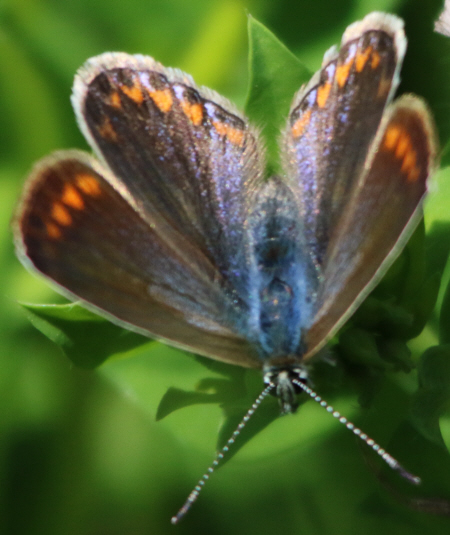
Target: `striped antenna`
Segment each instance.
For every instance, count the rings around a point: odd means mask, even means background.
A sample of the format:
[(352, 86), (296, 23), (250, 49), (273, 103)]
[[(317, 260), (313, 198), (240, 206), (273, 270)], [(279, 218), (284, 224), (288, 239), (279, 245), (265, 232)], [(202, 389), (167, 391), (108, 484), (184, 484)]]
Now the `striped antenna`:
[(376, 442), (352, 423), (349, 421), (324, 400), (314, 391), (304, 383), (298, 379), (294, 378), (292, 382), (306, 393), (316, 402), (334, 417), (349, 430), (351, 431), (365, 443), (375, 452), (394, 470), (411, 483), (417, 485), (421, 483), (421, 479), (406, 470), (401, 464)]
[(224, 456), (229, 450), (230, 446), (233, 445), (236, 439), (262, 402), (275, 387), (275, 384), (271, 383), (263, 390), (247, 412), (226, 444), (216, 456), (213, 462), (200, 479), (197, 484), (189, 495), (185, 502), (176, 515), (171, 518), (171, 523), (176, 524), (184, 517), (198, 497), (205, 484), (209, 479), (211, 475), (215, 470)]
[[(417, 485), (421, 483), (421, 479), (406, 470), (401, 464), (376, 442), (351, 422), (349, 421), (324, 400), (313, 390), (302, 381), (303, 377), (301, 371), (298, 378), (289, 377), (289, 383), (298, 387), (308, 395), (349, 430), (357, 436), (375, 452), (394, 470), (411, 483)], [(185, 516), (197, 499), (203, 487), (233, 444), (240, 433), (262, 402), (272, 390), (277, 387), (277, 381), (268, 380), (270, 381), (266, 387), (258, 397), (241, 421), (224, 447), (219, 452), (210, 466), (200, 479), (176, 515), (171, 518), (172, 524), (176, 524)], [(277, 374), (278, 381), (281, 374)]]

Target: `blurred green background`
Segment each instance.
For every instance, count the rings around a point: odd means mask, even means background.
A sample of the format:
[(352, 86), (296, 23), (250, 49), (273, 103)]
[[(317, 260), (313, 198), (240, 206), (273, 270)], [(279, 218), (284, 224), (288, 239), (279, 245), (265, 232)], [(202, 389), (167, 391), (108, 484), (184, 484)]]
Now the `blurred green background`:
[[(3, 0), (0, 4), (0, 256), (1, 268), (0, 335), (0, 534), (98, 534), (221, 533), (398, 534), (449, 533), (450, 519), (412, 511), (378, 482), (350, 434), (310, 402), (294, 416), (279, 419), (252, 440), (214, 477), (187, 518), (176, 528), (168, 522), (212, 459), (222, 416), (217, 405), (199, 405), (177, 411), (158, 423), (154, 420), (159, 401), (169, 387), (192, 389), (205, 375), (205, 370), (194, 358), (151, 341), (130, 358), (113, 360), (94, 372), (75, 368), (59, 349), (34, 328), (17, 302), (63, 302), (45, 283), (26, 272), (15, 258), (9, 222), (24, 179), (35, 160), (54, 150), (68, 147), (88, 148), (76, 126), (69, 100), (74, 71), (89, 57), (111, 49), (152, 55), (166, 65), (176, 66), (192, 74), (198, 83), (212, 87), (244, 107), (247, 84), (247, 12), (265, 24), (313, 71), (318, 69), (324, 51), (339, 40), (346, 26), (373, 10), (391, 11), (404, 17), (410, 44), (403, 72), (401, 90), (424, 95), (435, 113), (444, 148), (450, 132), (450, 40), (432, 33), (433, 23), (442, 6), (440, 1), (348, 0), (50, 0)], [(446, 449), (418, 433), (408, 421), (410, 401), (417, 383), (415, 374), (391, 374), (381, 386), (370, 409), (362, 410), (351, 390), (334, 396), (331, 401), (425, 480), (417, 496), (450, 498), (450, 463)], [(411, 344), (414, 356), (438, 341), (432, 328)], [(436, 203), (436, 211), (430, 210), (427, 230), (435, 219), (445, 221), (450, 218), (450, 205)], [(388, 473), (390, 482), (403, 497), (412, 494), (408, 485)], [(441, 419), (441, 430), (449, 446), (447, 419)], [(448, 408), (449, 396), (446, 389), (440, 405)]]

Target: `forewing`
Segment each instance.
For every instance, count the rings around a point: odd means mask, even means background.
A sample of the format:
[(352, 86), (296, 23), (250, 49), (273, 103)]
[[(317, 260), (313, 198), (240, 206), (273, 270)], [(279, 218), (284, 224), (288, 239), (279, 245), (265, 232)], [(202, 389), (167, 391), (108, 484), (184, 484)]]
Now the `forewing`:
[(218, 271), (190, 241), (186, 240), (182, 251), (178, 251), (169, 240), (164, 240), (160, 232), (133, 203), (133, 198), (125, 191), (118, 191), (116, 180), (92, 158), (84, 153), (72, 151), (55, 155), (40, 162), (29, 179), (14, 224), (16, 244), (20, 259), (26, 264), (32, 266), (59, 285), (64, 294), (83, 299), (86, 304), (119, 324), (165, 340), (172, 344), (210, 357), (244, 366), (259, 366), (247, 342), (236, 333), (236, 315), (241, 313), (223, 290)]
[(238, 301), (245, 300), (248, 290), (248, 239), (244, 230), (247, 213), (247, 190), (261, 183), (264, 164), (256, 133), (227, 100), (210, 90), (197, 87), (189, 76), (177, 70), (165, 68), (151, 58), (114, 53), (90, 59), (77, 75), (74, 86), (73, 103), (80, 126), (91, 145), (101, 156), (117, 180), (118, 185), (128, 191), (142, 214), (177, 250), (182, 251), (187, 242), (198, 250), (216, 267), (227, 290)]
[(426, 191), (426, 182), (435, 164), (436, 148), (435, 131), (431, 117), (424, 103), (416, 97), (409, 95), (396, 100), (388, 109), (370, 151), (366, 169), (351, 192), (343, 214), (331, 235), (323, 265), (322, 278), (316, 299), (316, 313), (307, 335), (308, 359), (342, 325), (375, 285), (401, 250), (421, 216), (421, 201)]
[(386, 104), (391, 98), (398, 83), (398, 74), (406, 46), (406, 40), (403, 30), (403, 22), (395, 16), (377, 13), (372, 13), (362, 21), (351, 25), (344, 34), (340, 51), (333, 48), (325, 55), (321, 69), (294, 99), (284, 139), (284, 158), (287, 176), (291, 187), (297, 194), (306, 239), (319, 272), (321, 272), (331, 235), (339, 220), (346, 211), (353, 190), (362, 172), (369, 150), (370, 145), (376, 134)]

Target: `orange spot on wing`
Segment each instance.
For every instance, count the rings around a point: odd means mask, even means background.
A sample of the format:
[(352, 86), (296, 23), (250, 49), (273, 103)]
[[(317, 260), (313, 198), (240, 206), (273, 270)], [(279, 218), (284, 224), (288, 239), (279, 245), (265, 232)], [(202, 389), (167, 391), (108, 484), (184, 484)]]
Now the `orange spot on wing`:
[(191, 103), (185, 100), (181, 101), (181, 106), (183, 111), (188, 118), (195, 126), (199, 126), (201, 124), (203, 117), (203, 106), (199, 103)]
[(390, 125), (387, 129), (384, 135), (384, 147), (388, 150), (393, 150), (397, 143), (400, 136), (401, 132), (400, 128), (394, 125)]
[(353, 64), (353, 58), (349, 58), (344, 64), (340, 65), (336, 68), (336, 79), (339, 86), (339, 87), (343, 87), (345, 84), (348, 78), (350, 71), (351, 68)]
[(388, 94), (391, 88), (391, 80), (387, 78), (381, 78), (378, 88), (377, 93), (377, 98), (385, 98)]
[(408, 171), (408, 175), (407, 180), (410, 182), (416, 182), (418, 179), (420, 175), (420, 168), (416, 166), (415, 167)]
[(417, 154), (415, 150), (410, 146), (408, 151), (405, 155), (402, 162), (401, 171), (407, 175), (407, 180), (410, 182), (416, 182), (420, 175), (420, 168), (417, 164)]
[(116, 142), (118, 141), (118, 137), (116, 131), (115, 131), (109, 118), (108, 117), (104, 117), (103, 123), (97, 127), (98, 132), (101, 137), (106, 140), (112, 142)]
[(323, 85), (318, 87), (316, 101), (319, 107), (322, 108), (325, 106), (330, 93), (331, 87), (331, 82), (327, 82)]
[(143, 100), (144, 100), (144, 96), (140, 87), (136, 84), (130, 87), (125, 85), (121, 86), (121, 91), (125, 94), (132, 100), (137, 104), (142, 104)]
[(225, 123), (217, 121), (218, 122), (213, 122), (213, 126), (220, 135), (226, 137), (232, 144), (240, 146), (243, 144), (244, 136), (243, 131), (236, 128), (230, 126)]
[(76, 185), (81, 191), (87, 195), (95, 197), (101, 195), (101, 188), (99, 183), (97, 179), (93, 176), (89, 174), (85, 173), (80, 173), (75, 177), (75, 181)]
[(401, 171), (405, 173), (410, 173), (416, 168), (417, 160), (417, 155), (415, 151), (411, 146), (408, 151), (405, 155), (402, 162)]
[(59, 239), (62, 237), (62, 233), (59, 227), (54, 223), (50, 222), (46, 222), (45, 224), (47, 233), (48, 236), (53, 239)]
[(116, 91), (115, 91), (109, 95), (109, 103), (112, 107), (117, 108), (121, 108), (122, 105), (120, 96), (118, 92)]
[(396, 159), (401, 161), (401, 171), (409, 182), (414, 182), (420, 177), (420, 168), (417, 164), (417, 154), (412, 144), (410, 134), (401, 127), (396, 125), (390, 125), (386, 131), (384, 136), (383, 147), (387, 150), (394, 153)]
[(82, 196), (74, 186), (70, 184), (65, 184), (61, 197), (61, 201), (66, 205), (78, 210), (83, 210), (85, 205)]
[(163, 113), (167, 113), (171, 109), (173, 102), (172, 95), (170, 89), (159, 90), (149, 91), (149, 94), (155, 104)]
[(213, 122), (213, 125), (216, 130), (219, 134), (219, 135), (226, 136), (227, 134), (227, 126), (225, 123), (217, 122)]
[(378, 67), (381, 61), (381, 57), (379, 53), (375, 51), (374, 51), (372, 55), (371, 62), (371, 68), (374, 70)]
[(404, 132), (401, 132), (395, 151), (395, 156), (399, 159), (403, 159), (405, 155), (410, 149), (411, 148), (409, 135)]
[(310, 121), (311, 114), (311, 110), (307, 110), (294, 124), (291, 129), (291, 132), (294, 138), (298, 138), (302, 135), (305, 128), (308, 124)]
[(357, 72), (361, 72), (366, 64), (373, 50), (372, 46), (368, 46), (364, 51), (358, 51), (356, 56), (355, 63), (355, 68)]
[(72, 218), (69, 212), (65, 206), (59, 202), (54, 202), (51, 207), (51, 217), (58, 223), (63, 226), (68, 226), (72, 224)]
[(231, 143), (235, 145), (242, 146), (244, 139), (244, 135), (243, 131), (235, 128), (230, 127), (228, 130), (227, 137)]

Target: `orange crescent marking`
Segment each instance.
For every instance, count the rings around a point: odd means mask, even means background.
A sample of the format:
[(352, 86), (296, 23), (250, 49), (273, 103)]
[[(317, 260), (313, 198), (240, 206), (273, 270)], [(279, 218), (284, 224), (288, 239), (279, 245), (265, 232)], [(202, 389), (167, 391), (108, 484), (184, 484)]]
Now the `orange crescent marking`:
[(338, 85), (342, 88), (345, 84), (348, 78), (350, 70), (353, 64), (354, 58), (350, 58), (343, 64), (337, 67), (336, 72), (336, 78)]
[(144, 96), (141, 89), (137, 84), (134, 85), (130, 87), (125, 85), (121, 86), (121, 91), (125, 94), (132, 100), (137, 104), (142, 104), (143, 100), (144, 100)]
[(324, 85), (318, 87), (316, 101), (319, 107), (322, 108), (325, 106), (329, 96), (331, 89), (331, 84), (328, 80)]
[(112, 107), (120, 109), (122, 105), (119, 93), (115, 91), (114, 92), (110, 94), (109, 99), (110, 104)]
[(98, 132), (102, 138), (108, 141), (113, 142), (117, 142), (118, 140), (118, 136), (112, 125), (111, 120), (107, 117), (105, 117), (103, 123), (97, 127)]
[(199, 103), (190, 103), (187, 101), (181, 101), (181, 106), (183, 111), (188, 118), (195, 126), (199, 126), (201, 124), (203, 117), (203, 106)]
[(244, 139), (244, 132), (238, 129), (229, 127), (227, 133), (227, 137), (231, 143), (238, 146), (242, 146)]
[(396, 146), (401, 133), (401, 132), (400, 128), (394, 125), (390, 125), (387, 129), (384, 136), (384, 147), (388, 150), (392, 151), (395, 147)]
[(222, 122), (217, 121), (212, 123), (219, 135), (226, 137), (232, 144), (240, 146), (243, 144), (244, 137), (244, 133), (240, 130), (232, 127)]
[(149, 91), (149, 94), (157, 107), (164, 113), (167, 113), (171, 109), (173, 102), (171, 91), (168, 89), (159, 90)]
[(404, 132), (401, 132), (395, 151), (395, 155), (397, 159), (402, 159), (404, 158), (406, 153), (411, 149), (410, 140), (409, 136)]
[(78, 191), (73, 185), (69, 184), (65, 184), (64, 188), (62, 193), (61, 200), (64, 204), (78, 210), (83, 210), (85, 206), (83, 198)]
[(227, 134), (227, 125), (221, 122), (213, 122), (213, 125), (217, 132), (222, 136), (226, 136)]
[(62, 233), (58, 226), (55, 224), (51, 222), (45, 222), (47, 234), (50, 238), (55, 239), (59, 239), (62, 237)]
[(420, 168), (418, 168), (417, 166), (415, 167), (409, 171), (408, 176), (407, 178), (408, 182), (413, 182), (413, 183), (417, 181), (420, 175)]
[(388, 94), (391, 88), (391, 80), (387, 78), (382, 77), (380, 80), (377, 92), (377, 98), (385, 98)]
[(101, 188), (97, 179), (93, 176), (89, 174), (85, 173), (79, 173), (75, 178), (75, 182), (78, 188), (84, 193), (88, 195), (93, 197), (101, 195)]
[(69, 212), (65, 206), (60, 202), (54, 202), (51, 207), (51, 217), (58, 223), (63, 226), (70, 226), (72, 223), (72, 218)]
[(375, 51), (374, 51), (372, 55), (371, 64), (371, 68), (374, 70), (378, 67), (381, 61), (381, 57), (379, 53)]
[(311, 114), (311, 110), (307, 110), (294, 124), (291, 129), (291, 132), (294, 138), (297, 138), (301, 136), (305, 128), (308, 124), (310, 121)]
[(373, 49), (372, 46), (368, 46), (364, 51), (358, 51), (357, 56), (356, 54), (355, 67), (357, 72), (361, 72), (363, 69), (369, 58), (372, 53)]

